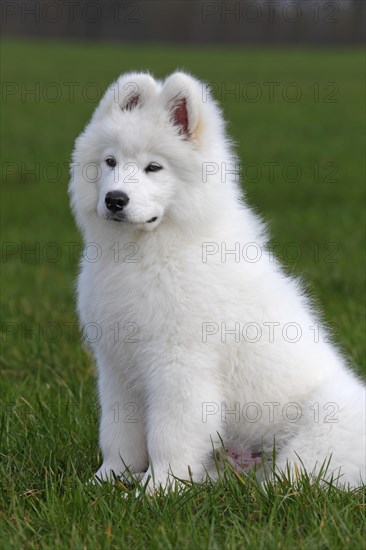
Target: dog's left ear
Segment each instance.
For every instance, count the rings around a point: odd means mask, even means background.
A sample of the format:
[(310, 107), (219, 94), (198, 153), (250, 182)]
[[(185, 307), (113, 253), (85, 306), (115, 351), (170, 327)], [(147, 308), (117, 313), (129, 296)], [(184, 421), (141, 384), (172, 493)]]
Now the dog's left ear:
[(196, 80), (184, 73), (175, 72), (165, 80), (161, 93), (161, 98), (165, 107), (170, 112), (170, 119), (174, 126), (178, 128), (180, 134), (189, 139), (195, 136), (195, 132), (199, 124), (200, 102), (202, 101), (199, 84)]

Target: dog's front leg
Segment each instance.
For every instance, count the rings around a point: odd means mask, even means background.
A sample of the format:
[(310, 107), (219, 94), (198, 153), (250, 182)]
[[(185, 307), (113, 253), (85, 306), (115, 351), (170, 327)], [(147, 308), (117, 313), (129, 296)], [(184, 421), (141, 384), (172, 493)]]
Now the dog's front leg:
[(99, 433), (100, 445), (103, 456), (103, 463), (96, 474), (97, 478), (104, 481), (113, 480), (114, 476), (123, 476), (126, 471), (133, 473), (145, 472), (148, 465), (146, 437), (142, 407), (137, 395), (125, 385), (118, 374), (113, 375), (108, 368), (108, 373), (98, 364), (100, 370), (99, 383), (99, 389), (101, 409), (100, 434)]
[(160, 488), (164, 490), (177, 484), (176, 478), (184, 480), (202, 481), (206, 476), (207, 470), (213, 463), (213, 448), (220, 446), (221, 416), (218, 411), (222, 400), (213, 367), (207, 367), (207, 358), (196, 361), (192, 357), (190, 365), (173, 363), (155, 371), (149, 382), (149, 395), (147, 419), (147, 440), (149, 459), (149, 467), (142, 481), (142, 485), (147, 485), (147, 491), (151, 493)]

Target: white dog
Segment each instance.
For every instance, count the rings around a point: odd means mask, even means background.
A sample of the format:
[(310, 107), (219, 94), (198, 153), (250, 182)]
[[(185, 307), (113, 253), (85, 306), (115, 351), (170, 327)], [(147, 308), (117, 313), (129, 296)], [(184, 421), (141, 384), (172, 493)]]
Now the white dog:
[[(87, 340), (91, 343), (97, 365), (101, 409), (100, 442), (104, 461), (96, 475), (102, 480), (132, 472), (141, 477), (150, 490), (171, 485), (176, 478), (199, 480), (217, 475), (217, 463), (224, 452), (234, 467), (244, 471), (261, 462), (296, 476), (299, 470), (337, 480), (342, 486), (359, 486), (365, 479), (365, 392), (362, 384), (349, 369), (340, 350), (330, 340), (297, 280), (287, 275), (266, 249), (266, 235), (262, 222), (244, 202), (235, 171), (236, 161), (220, 109), (202, 83), (179, 71), (161, 83), (148, 74), (124, 74), (109, 88), (85, 130), (76, 141), (70, 187), (72, 207), (86, 243), (78, 283), (78, 310)], [(268, 462), (275, 443), (276, 463)], [(327, 472), (320, 470), (328, 460)]]

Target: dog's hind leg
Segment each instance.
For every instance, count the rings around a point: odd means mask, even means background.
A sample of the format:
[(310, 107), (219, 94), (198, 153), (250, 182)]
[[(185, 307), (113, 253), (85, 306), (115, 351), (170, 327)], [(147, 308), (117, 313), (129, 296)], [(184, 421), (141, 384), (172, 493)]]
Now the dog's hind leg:
[(289, 471), (292, 480), (296, 480), (298, 473), (304, 470), (314, 479), (319, 476), (325, 482), (333, 481), (337, 485), (347, 487), (356, 487), (366, 482), (366, 445), (365, 438), (366, 412), (365, 391), (362, 384), (345, 372), (344, 378), (338, 377), (324, 385), (313, 394), (312, 400), (303, 411), (303, 416), (297, 433), (279, 453), (276, 459), (276, 470), (284, 472)]

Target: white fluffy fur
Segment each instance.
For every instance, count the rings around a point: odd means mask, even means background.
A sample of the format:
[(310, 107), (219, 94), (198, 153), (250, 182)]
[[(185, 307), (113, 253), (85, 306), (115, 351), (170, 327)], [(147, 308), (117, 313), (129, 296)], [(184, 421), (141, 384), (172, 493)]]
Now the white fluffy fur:
[[(246, 205), (232, 169), (236, 162), (220, 110), (199, 81), (184, 73), (174, 73), (163, 82), (155, 81), (149, 74), (124, 74), (106, 93), (85, 130), (76, 141), (70, 187), (72, 207), (85, 240), (88, 257), (83, 258), (78, 283), (78, 310), (82, 325), (99, 331), (92, 346), (97, 365), (101, 409), (100, 442), (104, 461), (97, 474), (103, 480), (126, 470), (142, 474), (150, 489), (169, 484), (173, 476), (200, 481), (208, 473), (214, 478), (216, 469), (211, 449), (224, 446), (269, 453), (276, 443), (277, 468), (284, 469), (288, 460), (292, 474), (300, 467), (315, 475), (324, 461), (330, 458), (326, 479), (334, 474), (343, 486), (357, 486), (365, 480), (365, 393), (363, 385), (348, 368), (340, 351), (329, 340), (324, 327), (315, 335), (318, 318), (296, 279), (288, 276), (266, 250), (266, 237), (262, 222)], [(105, 194), (114, 190), (124, 191), (131, 199), (125, 210), (126, 220), (123, 224), (106, 219)], [(249, 253), (248, 242), (262, 252), (257, 262), (229, 255), (222, 259), (221, 250), (234, 249), (237, 243)], [(173, 121), (174, 108), (183, 98), (188, 111), (188, 135)], [(284, 332), (287, 323), (298, 323), (302, 335), (295, 343), (292, 331)], [(164, 166), (159, 172), (145, 174), (144, 169), (152, 160)], [(216, 163), (218, 173), (205, 177), (205, 163)], [(223, 332), (236, 326), (247, 332), (239, 338)], [(295, 409), (288, 403), (296, 403), (302, 413), (298, 421), (290, 422)], [(114, 170), (106, 165), (105, 159), (112, 154), (118, 162)], [(259, 325), (262, 336), (256, 341), (255, 332)], [(263, 411), (255, 423), (248, 418)], [(157, 215), (156, 222), (146, 222)], [(213, 252), (203, 258), (204, 251)]]

